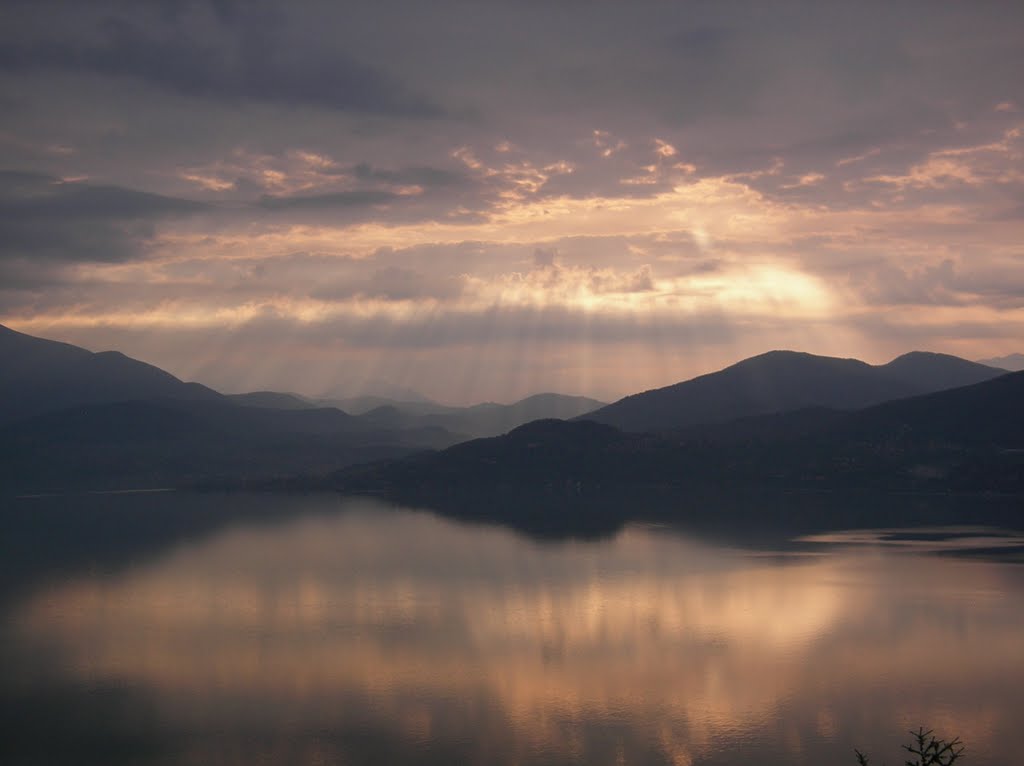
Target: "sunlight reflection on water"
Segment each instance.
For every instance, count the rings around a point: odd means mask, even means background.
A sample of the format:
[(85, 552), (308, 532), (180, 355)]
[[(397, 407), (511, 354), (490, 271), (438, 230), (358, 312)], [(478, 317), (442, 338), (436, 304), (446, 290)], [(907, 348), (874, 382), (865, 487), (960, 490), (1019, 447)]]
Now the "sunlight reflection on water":
[[(771, 557), (649, 526), (629, 526), (608, 541), (539, 543), (498, 527), (472, 526), (359, 500), (330, 515), (299, 516), (270, 525), (238, 523), (110, 573), (78, 574), (32, 593), (7, 620), (7, 650), (22, 661), (12, 683), (57, 690), (110, 688), (143, 698), (152, 749), (131, 761), (253, 763), (737, 763), (756, 755), (759, 763), (845, 762), (854, 745), (896, 758), (901, 732), (922, 723), (967, 741), (972, 764), (1006, 763), (1024, 744), (1015, 716), (1024, 702), (1024, 575), (1016, 563), (917, 554), (955, 547), (1007, 545), (1020, 538), (982, 529), (937, 529), (916, 537), (897, 529), (804, 537), (802, 555)], [(100, 746), (96, 761), (117, 762)]]

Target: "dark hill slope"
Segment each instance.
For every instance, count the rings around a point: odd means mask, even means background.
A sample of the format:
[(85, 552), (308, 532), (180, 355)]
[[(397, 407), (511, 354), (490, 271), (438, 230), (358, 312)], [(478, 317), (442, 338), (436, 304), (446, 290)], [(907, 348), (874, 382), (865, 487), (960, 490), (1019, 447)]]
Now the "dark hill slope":
[(1005, 356), (979, 360), (980, 364), (1003, 369), (1010, 371), (1024, 371), (1024, 354), (1018, 353), (1014, 353)]
[(632, 432), (659, 431), (807, 408), (854, 410), (882, 402), (977, 382), (1004, 374), (999, 370), (945, 355), (917, 352), (900, 357), (887, 365), (873, 366), (854, 359), (842, 359), (789, 351), (773, 351), (738, 363), (723, 370), (670, 386), (629, 396), (584, 417)]
[(611, 427), (589, 421), (571, 422), (550, 419), (534, 421), (519, 427), (502, 436), (480, 439), (456, 445), (437, 455), (423, 456), (421, 465), (431, 465), (437, 479), (444, 481), (492, 482), (517, 481), (525, 475), (543, 477), (552, 472), (560, 474), (598, 465), (610, 454), (631, 443), (632, 438)]
[[(0, 327), (0, 493), (181, 485), (202, 481), (228, 481), (330, 470), (350, 463), (407, 454), (415, 449), (445, 447), (459, 440), (437, 426), (403, 429), (375, 427), (334, 408), (299, 407), (301, 401), (287, 395), (258, 393), (238, 399), (248, 406), (200, 385), (185, 383), (162, 370), (115, 352), (95, 353), (67, 344), (41, 339)], [(266, 406), (283, 403), (287, 408)]]
[(294, 394), (269, 391), (257, 391), (237, 394), (227, 394), (226, 397), (234, 403), (243, 406), (258, 408), (281, 409), (324, 409), (325, 405), (318, 405)]
[(915, 351), (903, 355), (884, 365), (875, 368), (888, 377), (902, 381), (922, 393), (945, 390), (979, 383), (1005, 374), (1005, 370), (945, 354)]
[(392, 430), (367, 428), (357, 419), (335, 409), (281, 410), (244, 407), (224, 401), (189, 401), (177, 399), (147, 400), (85, 405), (42, 414), (0, 426), (0, 494), (51, 491), (188, 485), (198, 483), (228, 483), (302, 473), (323, 473), (343, 465), (405, 455), (421, 449), (448, 446), (457, 440), (442, 429)]
[(72, 345), (34, 337), (0, 326), (0, 423), (79, 405), (156, 398), (169, 398), (189, 400), (216, 400), (221, 398), (220, 394), (199, 384), (187, 383), (160, 369), (113, 351), (94, 353)]
[(486, 403), (463, 408), (448, 408), (445, 412), (422, 413), (411, 412), (400, 405), (386, 405), (375, 408), (361, 416), (369, 423), (394, 428), (434, 426), (475, 437), (484, 437), (502, 434), (531, 421), (545, 419), (567, 419), (582, 415), (603, 406), (602, 402), (584, 397), (545, 393), (535, 395), (509, 405)]
[(877, 370), (866, 363), (853, 359), (840, 359), (788, 351), (773, 351), (738, 363), (723, 370), (670, 386), (633, 395), (587, 415), (586, 418), (636, 432), (663, 430), (705, 423), (723, 422), (742, 417), (810, 407), (856, 409), (885, 400), (914, 395), (914, 387), (900, 380), (879, 375)]
[(805, 410), (755, 419), (741, 427), (729, 423), (721, 427), (726, 437), (718, 438), (714, 426), (695, 436), (691, 431), (638, 436), (590, 421), (541, 421), (521, 427), (504, 436), (462, 443), (446, 450), (385, 465), (340, 472), (332, 478), (334, 486), (352, 490), (393, 490), (401, 494), (451, 492), (464, 488), (522, 492), (531, 488), (599, 492), (614, 486), (653, 486), (708, 489), (765, 484), (786, 487), (869, 487), (1024, 491), (1024, 373), (1015, 373), (972, 386), (890, 402), (853, 412)]
[(861, 443), (878, 444), (898, 442), (914, 447), (939, 446), (958, 448), (1024, 449), (1024, 372), (1005, 374), (982, 383), (885, 403), (845, 416), (829, 426), (824, 432), (831, 441), (838, 443)]

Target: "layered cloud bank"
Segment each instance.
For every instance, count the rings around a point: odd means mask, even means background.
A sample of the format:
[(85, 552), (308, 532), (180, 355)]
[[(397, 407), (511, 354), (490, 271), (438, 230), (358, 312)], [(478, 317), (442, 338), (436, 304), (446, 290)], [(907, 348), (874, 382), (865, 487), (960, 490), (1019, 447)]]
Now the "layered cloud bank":
[(916, 346), (974, 357), (1010, 354), (1024, 335), (1024, 10), (939, 3), (863, 6), (516, 3), (382, 3), (367, 7), (215, 3), (111, 4), (9, 3), (0, 14), (0, 100), (6, 109), (0, 142), (0, 287), (0, 321), (21, 330), (100, 348), (116, 347), (173, 371), (230, 390), (276, 387), (310, 393), (353, 391), (384, 380), (449, 401), (509, 399), (544, 388), (611, 397), (697, 374), (769, 348), (788, 347), (881, 360)]

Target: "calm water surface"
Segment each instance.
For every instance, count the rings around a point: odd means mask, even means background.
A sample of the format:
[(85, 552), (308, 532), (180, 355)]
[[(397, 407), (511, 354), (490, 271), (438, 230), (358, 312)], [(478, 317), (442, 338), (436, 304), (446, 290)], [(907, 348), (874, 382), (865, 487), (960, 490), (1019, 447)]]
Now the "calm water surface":
[[(3, 512), (23, 557), (6, 568), (0, 643), (3, 763), (204, 764), (853, 764), (852, 747), (867, 749), (878, 762), (899, 763), (904, 731), (922, 724), (967, 742), (966, 766), (1021, 763), (1024, 744), (1024, 569), (1017, 558), (996, 554), (1021, 539), (990, 529), (932, 530), (929, 534), (867, 531), (822, 535), (767, 550), (706, 541), (669, 528), (634, 525), (603, 541), (536, 541), (499, 527), (466, 524), (370, 501), (311, 496), (246, 499), (138, 498), (21, 500)], [(61, 514), (75, 514), (79, 539), (91, 538), (92, 556), (74, 552), (74, 540), (62, 539), (53, 556), (25, 525), (44, 524), (59, 539)], [(143, 543), (105, 527), (111, 513), (151, 513), (156, 527)], [(216, 515), (216, 503), (253, 504), (254, 516), (233, 510), (215, 523), (195, 523), (197, 504)], [(185, 530), (162, 518), (177, 506), (188, 520)], [(942, 551), (986, 548), (986, 556), (943, 555)]]

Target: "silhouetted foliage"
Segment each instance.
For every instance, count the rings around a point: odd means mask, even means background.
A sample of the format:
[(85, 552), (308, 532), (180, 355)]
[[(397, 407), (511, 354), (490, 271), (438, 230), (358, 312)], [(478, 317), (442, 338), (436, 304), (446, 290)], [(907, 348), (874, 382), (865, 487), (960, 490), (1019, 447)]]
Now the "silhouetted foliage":
[[(959, 737), (948, 741), (934, 736), (933, 730), (926, 730), (921, 727), (916, 731), (909, 732), (913, 739), (911, 744), (902, 746), (910, 755), (916, 757), (916, 760), (905, 760), (905, 766), (951, 766), (960, 758), (965, 749)], [(859, 766), (869, 766), (869, 758), (859, 751), (854, 750)]]

